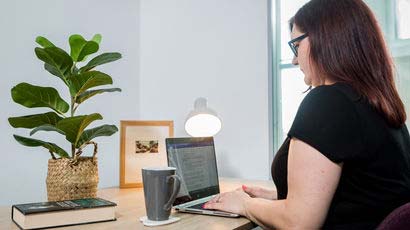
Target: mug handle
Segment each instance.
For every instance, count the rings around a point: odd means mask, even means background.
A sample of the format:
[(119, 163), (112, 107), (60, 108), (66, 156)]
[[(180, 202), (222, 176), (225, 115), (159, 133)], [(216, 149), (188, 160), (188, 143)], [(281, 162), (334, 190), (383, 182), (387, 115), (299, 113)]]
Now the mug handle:
[(172, 205), (175, 200), (180, 188), (180, 177), (176, 175), (172, 175), (167, 177), (167, 182), (168, 184), (170, 179), (172, 178), (174, 181), (173, 191), (170, 198), (166, 204), (164, 205), (163, 209), (166, 211), (170, 210), (172, 206)]

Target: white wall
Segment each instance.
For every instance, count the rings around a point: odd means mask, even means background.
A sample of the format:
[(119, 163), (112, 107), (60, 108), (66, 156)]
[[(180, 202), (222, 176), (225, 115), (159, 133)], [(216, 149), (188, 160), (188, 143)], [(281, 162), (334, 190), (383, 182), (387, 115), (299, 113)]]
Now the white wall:
[(140, 67), (141, 87), (141, 118), (152, 120), (160, 119), (175, 120), (175, 136), (186, 136), (183, 126), (187, 114), (192, 109), (195, 98), (202, 96), (208, 98), (208, 105), (216, 110), (222, 118), (223, 126), (221, 132), (215, 136), (219, 174), (225, 176), (258, 179), (268, 179), (270, 174), (269, 148), (268, 93), (267, 0), (262, 0), (141, 0), (141, 49)]
[[(223, 121), (222, 131), (215, 136), (220, 176), (267, 179), (270, 173), (269, 151), (268, 92), (267, 0), (124, 0), (120, 1), (100, 0), (59, 0), (40, 0), (34, 1), (12, 0), (0, 0), (0, 61), (1, 73), (0, 80), (0, 157), (0, 205), (46, 200), (45, 181), (49, 154), (41, 148), (28, 148), (17, 143), (12, 137), (13, 133), (28, 135), (28, 130), (18, 130), (11, 128), (7, 121), (7, 117), (26, 115), (34, 112), (11, 102), (10, 89), (18, 83), (24, 81), (35, 84), (65, 89), (59, 79), (49, 74), (43, 69), (42, 64), (34, 55), (35, 37), (42, 34), (58, 45), (68, 49), (67, 39), (70, 34), (79, 33), (89, 39), (95, 33), (103, 34), (102, 51), (117, 51), (123, 53), (123, 59), (100, 68), (114, 78), (114, 86), (122, 88), (124, 92), (101, 95), (85, 103), (79, 113), (101, 112), (105, 119), (97, 124), (109, 123), (118, 124), (120, 119), (175, 120), (175, 136), (184, 136), (183, 123), (186, 115), (192, 108), (195, 97), (208, 97), (209, 105), (219, 113)], [(97, 139), (99, 143), (99, 153), (100, 187), (117, 186), (119, 166), (119, 134), (110, 137)], [(53, 134), (42, 133), (39, 138), (46, 138), (68, 148), (65, 141)], [(68, 98), (68, 92), (62, 96)]]
[[(0, 7), (0, 61), (1, 70), (0, 83), (0, 147), (0, 205), (25, 202), (46, 200), (46, 191), (45, 182), (47, 170), (47, 161), (50, 157), (47, 151), (41, 148), (30, 148), (20, 145), (13, 139), (12, 134), (16, 133), (27, 136), (28, 130), (15, 130), (8, 124), (7, 117), (32, 114), (33, 111), (11, 102), (10, 89), (21, 81), (44, 86), (52, 86), (65, 91), (63, 85), (58, 78), (51, 75), (43, 69), (43, 65), (34, 54), (35, 41), (36, 36), (42, 35), (48, 38), (57, 45), (63, 47), (68, 51), (68, 36), (75, 33), (83, 35), (86, 39), (90, 39), (94, 33), (101, 33), (103, 37), (100, 51), (116, 51), (123, 54), (123, 58), (116, 62), (105, 65), (101, 70), (111, 75), (114, 81), (114, 86), (122, 88), (123, 92), (101, 95), (87, 101), (79, 109), (78, 114), (96, 112), (102, 113), (104, 120), (94, 124), (119, 124), (120, 119), (138, 119), (139, 107), (139, 84), (138, 80), (139, 68), (139, 35), (139, 0), (123, 0), (119, 3), (111, 0), (90, 0), (86, 1), (78, 0), (63, 1), (47, 0), (26, 1), (20, 0), (0, 0)], [(119, 184), (119, 134), (108, 137), (97, 138), (99, 145), (99, 156), (100, 187), (115, 186)], [(53, 133), (39, 135), (45, 138), (55, 136), (51, 140), (55, 141), (68, 149), (66, 142)], [(68, 100), (68, 93), (61, 95)], [(41, 112), (47, 111), (40, 109), (34, 111)]]

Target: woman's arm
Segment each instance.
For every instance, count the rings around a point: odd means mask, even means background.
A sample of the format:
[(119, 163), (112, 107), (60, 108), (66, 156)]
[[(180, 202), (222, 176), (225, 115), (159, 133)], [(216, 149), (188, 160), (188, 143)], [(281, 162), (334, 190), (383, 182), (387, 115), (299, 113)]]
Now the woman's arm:
[(238, 213), (247, 217), (261, 226), (265, 228), (294, 229), (318, 229), (323, 225), (326, 215), (340, 178), (342, 166), (332, 162), (322, 154), (312, 147), (305, 143), (296, 139), (292, 139), (290, 144), (288, 162), (288, 190), (287, 199), (283, 200), (268, 200), (260, 198), (252, 198), (244, 192), (239, 190), (227, 193), (221, 194), (217, 199), (206, 204), (206, 208), (212, 209), (216, 209)]
[(324, 222), (326, 215), (339, 181), (343, 165), (339, 165), (331, 161), (318, 151), (309, 145), (299, 140), (292, 138), (289, 149), (288, 166), (288, 190), (287, 199), (276, 201), (268, 201), (260, 199), (248, 199), (245, 204), (245, 211), (247, 217), (265, 227), (309, 229), (307, 228), (320, 228)]

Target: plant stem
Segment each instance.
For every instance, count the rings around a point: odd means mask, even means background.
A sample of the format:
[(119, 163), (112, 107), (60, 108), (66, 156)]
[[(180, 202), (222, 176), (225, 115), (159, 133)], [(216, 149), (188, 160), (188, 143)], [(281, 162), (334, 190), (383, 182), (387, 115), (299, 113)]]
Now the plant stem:
[(74, 97), (71, 97), (71, 108), (70, 106), (71, 112), (71, 117), (75, 116), (74, 115), (75, 109), (74, 111), (75, 102)]
[(74, 106), (73, 113), (76, 111), (79, 105), (77, 104), (78, 105)]
[[(71, 112), (71, 117), (73, 117), (75, 112), (74, 108), (75, 102), (74, 97), (71, 97), (71, 108), (70, 106)], [(74, 144), (72, 142), (71, 147), (72, 155), (73, 159), (75, 154), (76, 149)]]
[(56, 158), (52, 151), (50, 149), (49, 152), (50, 153), (53, 160), (56, 160)]
[(73, 74), (76, 67), (76, 63), (78, 62), (74, 62), (71, 68), (71, 73)]
[[(73, 117), (75, 113), (76, 108), (74, 108), (75, 106), (75, 97), (71, 97), (71, 108), (70, 106), (71, 117)], [(72, 158), (74, 158), (76, 153), (75, 154), (76, 150), (74, 143), (71, 144)], [(74, 62), (72, 67), (71, 70), (71, 71), (72, 76), (76, 67), (76, 63), (78, 62)], [(81, 151), (81, 150), (82, 149), (78, 150)]]
[(74, 158), (76, 148), (75, 150), (75, 148), (74, 144), (71, 144), (72, 158)]

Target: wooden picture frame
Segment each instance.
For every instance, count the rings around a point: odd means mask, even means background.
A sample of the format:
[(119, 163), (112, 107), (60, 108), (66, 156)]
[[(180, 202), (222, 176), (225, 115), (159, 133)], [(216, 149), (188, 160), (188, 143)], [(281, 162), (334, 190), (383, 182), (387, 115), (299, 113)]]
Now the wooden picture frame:
[(166, 153), (165, 138), (174, 136), (174, 126), (173, 121), (138, 121), (122, 120), (120, 123), (120, 188), (134, 188), (142, 187), (142, 179), (141, 170), (143, 167), (158, 166), (167, 166), (167, 158)]

